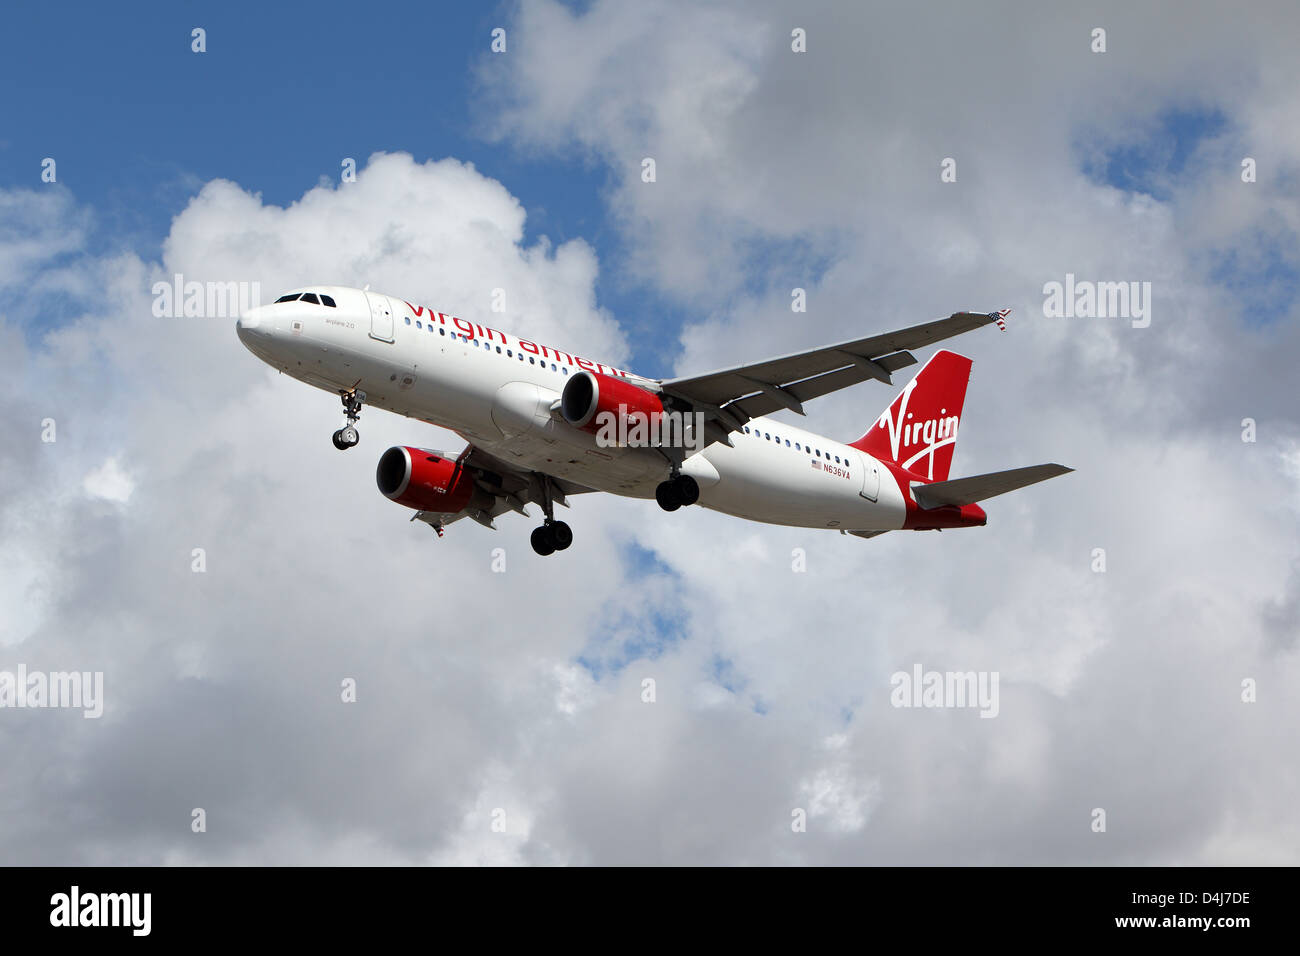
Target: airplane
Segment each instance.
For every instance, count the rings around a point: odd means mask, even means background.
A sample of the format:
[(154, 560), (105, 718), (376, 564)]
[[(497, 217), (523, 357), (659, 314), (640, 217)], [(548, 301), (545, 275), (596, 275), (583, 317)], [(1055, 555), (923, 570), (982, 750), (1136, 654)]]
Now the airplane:
[(946, 349), (937, 350), (859, 439), (844, 443), (768, 417), (782, 408), (804, 416), (804, 402), (871, 379), (891, 385), (893, 373), (918, 362), (910, 351), (994, 323), (1005, 329), (1006, 312), (964, 312), (904, 329), (700, 375), (662, 379), (646, 377), (369, 289), (311, 285), (248, 310), (237, 321), (237, 337), (253, 354), (281, 372), (341, 398), (346, 422), (332, 437), (336, 449), (358, 445), (357, 422), (364, 404), (451, 430), (468, 442), (458, 454), (404, 445), (388, 448), (379, 458), (375, 480), (380, 492), (442, 535), (449, 524), (466, 517), (494, 530), (497, 517), (538, 503), (545, 519), (531, 534), (532, 549), (544, 556), (570, 548), (574, 534), (553, 510), (578, 494), (600, 491), (656, 501), (667, 512), (694, 505), (768, 524), (833, 530), (867, 539), (895, 530), (937, 530), (986, 525), (987, 517), (979, 502), (1073, 470), (1054, 463), (948, 479), (973, 360)]

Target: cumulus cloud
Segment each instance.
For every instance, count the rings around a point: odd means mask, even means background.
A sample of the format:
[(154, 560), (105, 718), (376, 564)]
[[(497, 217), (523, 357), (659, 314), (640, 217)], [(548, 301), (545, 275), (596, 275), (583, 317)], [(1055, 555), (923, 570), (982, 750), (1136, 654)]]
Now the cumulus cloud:
[[(705, 371), (725, 357), (757, 358), (933, 317), (964, 307), (1013, 306), (1012, 333), (956, 343), (977, 359), (956, 464), (964, 474), (1055, 458), (1080, 470), (1052, 485), (992, 502), (986, 533), (816, 542), (806, 579), (789, 572), (791, 548), (808, 546), (808, 533), (737, 528), (725, 518), (699, 517), (711, 530), (659, 522), (641, 536), (694, 594), (694, 633), (709, 636), (766, 707), (800, 704), (850, 712), (845, 737), (857, 772), (879, 775), (882, 803), (858, 838), (812, 849), (804, 859), (1165, 861), (1242, 862), (1258, 850), (1249, 830), (1282, 836), (1268, 859), (1295, 859), (1286, 819), (1291, 785), (1258, 779), (1249, 766), (1291, 764), (1289, 731), (1254, 738), (1242, 722), (1293, 723), (1288, 701), (1243, 705), (1240, 682), (1259, 672), (1286, 683), (1297, 664), (1272, 638), (1294, 603), (1296, 515), (1284, 453), (1297, 434), (1287, 369), (1296, 353), (1295, 132), (1276, 116), (1296, 109), (1296, 79), (1274, 17), (1228, 18), (1208, 5), (1178, 8), (1185, 43), (1164, 43), (1169, 10), (1112, 6), (1062, 16), (1017, 5), (943, 8), (944, 30), (926, 31), (913, 10), (667, 3), (633, 11), (600, 2), (581, 13), (543, 2), (520, 11), (529, 45), (508, 62), (485, 61), (481, 79), (501, 104), (492, 134), (521, 148), (580, 149), (601, 156), (615, 175), (611, 206), (624, 220), (640, 280), (702, 315), (682, 331), (678, 372)], [(1000, 718), (971, 724), (880, 706), (887, 674), (915, 664), (999, 670), (1006, 682)], [(1112, 319), (1046, 319), (1042, 286), (1065, 275), (1153, 283), (1152, 327)], [(856, 436), (887, 400), (864, 389), (818, 403), (814, 423), (838, 437)], [(1175, 795), (1211, 754), (1238, 754), (1241, 787), (1226, 780)], [(1124, 849), (1087, 830), (1087, 808), (1122, 804)], [(1268, 155), (1268, 181), (1242, 182), (1241, 159)], [(1243, 443), (1242, 418), (1268, 419), (1269, 439)], [(1092, 27), (1108, 29), (1108, 53), (1090, 53)], [(807, 287), (808, 313), (790, 312), (791, 288)], [(1107, 177), (1105, 164), (1129, 157), (1132, 176)], [(790, 51), (790, 30), (807, 30), (808, 54)], [(641, 157), (657, 158), (657, 182), (640, 180)], [(957, 182), (940, 182), (941, 161), (956, 159)], [(562, 64), (544, 57), (553, 48), (574, 51)]]
[[(159, 263), (132, 256), (94, 257), (72, 239), (28, 265), (40, 279), (76, 256), (79, 311), (48, 331), (23, 334), (33, 317), (18, 310), (4, 315), (4, 368), (11, 381), (29, 381), (6, 424), (4, 530), (5, 600), (20, 611), (5, 620), (6, 663), (105, 671), (106, 716), (89, 732), (50, 715), (12, 714), (0, 728), (7, 747), (61, 772), (7, 778), (6, 858), (39, 861), (341, 860), (349, 847), (368, 860), (475, 858), (468, 835), (449, 843), (484, 786), (479, 776), (513, 764), (529, 736), (564, 718), (582, 684), (561, 668), (586, 641), (578, 623), (614, 612), (609, 596), (627, 588), (627, 569), (612, 542), (591, 535), (584, 556), (590, 589), (575, 598), (525, 561), (527, 522), (493, 536), (460, 533), (440, 542), (374, 491), (372, 474), (377, 451), (396, 441), (456, 448), (456, 436), (370, 411), (362, 422), (367, 452), (341, 457), (327, 441), (341, 414), (336, 401), (278, 377), (242, 349), (229, 318), (156, 318), (151, 286), (180, 272), (188, 280), (258, 282), (267, 293), (304, 282), (366, 283), (485, 320), (493, 287), (506, 289), (509, 326), (549, 341), (581, 341), (611, 361), (627, 355), (619, 329), (594, 303), (595, 257), (583, 243), (522, 245), (523, 209), (501, 186), (455, 160), (417, 165), (404, 155), (375, 156), (353, 185), (313, 189), (288, 208), (271, 207), (231, 182), (210, 182), (176, 218)], [(86, 212), (70, 204), (46, 228), (71, 236)], [(508, 547), (510, 574), (491, 575), (491, 548)], [(520, 648), (520, 621), (534, 616), (546, 625)], [(208, 834), (189, 832), (195, 806), (208, 813)], [(67, 842), (51, 838), (74, 818), (86, 821)], [(340, 701), (345, 678), (358, 682), (358, 703)], [(528, 819), (521, 798), (507, 804), (513, 822)], [(36, 217), (38, 199), (9, 195)], [(490, 860), (492, 832), (474, 830)], [(45, 442), (38, 422), (56, 425)]]

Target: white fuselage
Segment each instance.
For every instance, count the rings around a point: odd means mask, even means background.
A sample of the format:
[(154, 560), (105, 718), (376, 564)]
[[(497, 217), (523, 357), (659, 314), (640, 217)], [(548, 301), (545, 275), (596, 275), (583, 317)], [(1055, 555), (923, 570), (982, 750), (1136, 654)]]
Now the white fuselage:
[[(254, 354), (282, 372), (336, 395), (354, 388), (366, 393), (366, 404), (453, 430), (480, 448), (513, 465), (619, 495), (650, 499), (669, 471), (664, 454), (652, 448), (601, 447), (596, 436), (572, 426), (550, 411), (571, 375), (581, 369), (615, 376), (654, 390), (654, 381), (489, 327), (374, 292), (341, 287), (312, 287), (309, 291), (330, 296), (335, 307), (296, 301), (260, 306), (240, 318), (238, 336)], [(733, 448), (717, 441), (685, 460), (680, 470), (698, 480), (701, 506), (752, 520), (788, 526), (865, 530), (902, 528), (907, 507), (891, 471), (873, 457), (837, 441), (767, 418), (754, 418), (745, 432), (732, 432)]]

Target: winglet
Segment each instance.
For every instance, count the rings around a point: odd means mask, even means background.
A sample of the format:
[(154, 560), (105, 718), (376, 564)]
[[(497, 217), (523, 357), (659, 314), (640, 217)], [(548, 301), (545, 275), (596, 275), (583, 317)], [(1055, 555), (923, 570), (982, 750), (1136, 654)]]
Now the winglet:
[(1001, 331), (1006, 332), (1006, 327), (1005, 319), (1008, 317), (1012, 310), (1008, 308), (988, 314), (998, 326)]

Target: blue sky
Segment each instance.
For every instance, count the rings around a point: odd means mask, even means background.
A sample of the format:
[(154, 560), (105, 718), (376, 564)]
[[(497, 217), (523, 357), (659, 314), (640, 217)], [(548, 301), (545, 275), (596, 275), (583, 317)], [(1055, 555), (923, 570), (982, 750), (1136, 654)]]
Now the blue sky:
[(1108, 147), (1098, 156), (1085, 158), (1084, 169), (1094, 181), (1102, 182), (1122, 190), (1147, 194), (1167, 202), (1172, 196), (1179, 177), (1186, 173), (1198, 147), (1207, 141), (1223, 134), (1228, 128), (1228, 119), (1220, 110), (1192, 107), (1169, 109), (1136, 128), (1110, 129)]
[[(230, 179), (274, 205), (288, 205), (324, 178), (337, 182), (343, 157), (353, 157), (361, 167), (374, 151), (406, 151), (419, 162), (455, 156), (501, 182), (527, 208), (526, 244), (544, 234), (557, 244), (578, 237), (595, 247), (602, 263), (598, 302), (619, 317), (654, 314), (655, 323), (626, 323), (640, 370), (667, 375), (673, 350), (665, 347), (664, 328), (679, 329), (683, 316), (680, 307), (607, 267), (626, 251), (602, 201), (610, 175), (604, 166), (585, 158), (526, 153), (485, 138), (476, 73), (490, 57), (491, 30), (510, 23), (510, 5), (459, 3), (412, 4), (360, 13), (354, 4), (318, 4), (309, 8), (249, 2), (192, 4), (154, 2), (134, 5), (130, 18), (104, 4), (18, 5), (6, 11), (6, 28), (0, 35), (0, 82), (23, 93), (7, 101), (0, 138), (0, 187), (39, 189), (42, 158), (56, 159), (59, 184), (96, 216), (87, 251), (97, 253), (124, 246), (155, 260), (175, 214), (212, 178)], [(191, 52), (191, 29), (206, 29), (207, 52)]]
[[(1164, 204), (1176, 201), (1179, 192), (1193, 186), (1199, 177), (1221, 175), (1215, 167), (1219, 155), (1201, 156), (1198, 151), (1212, 146), (1215, 140), (1234, 131), (1231, 120), (1221, 109), (1192, 105), (1172, 106), (1137, 125), (1118, 125), (1104, 132), (1105, 145), (1096, 151), (1079, 150), (1081, 168), (1091, 180), (1132, 194), (1147, 195)], [(1300, 293), (1300, 272), (1294, 251), (1300, 246), (1299, 238), (1276, 213), (1265, 228), (1253, 228), (1233, 237), (1232, 243), (1204, 252), (1202, 268), (1209, 279), (1233, 294), (1249, 324), (1267, 325), (1288, 314)]]
[[(670, 374), (677, 351), (677, 332), (692, 317), (670, 291), (630, 280), (618, 265), (634, 253), (605, 209), (611, 172), (588, 157), (527, 151), (487, 139), (476, 73), (491, 68), (490, 32), (514, 19), (509, 4), (437, 3), (359, 10), (351, 4), (315, 5), (308, 16), (298, 7), (245, 2), (185, 4), (154, 2), (134, 5), (131, 18), (99, 3), (12, 6), (0, 42), (0, 81), (20, 94), (7, 100), (0, 136), (0, 187), (40, 188), (41, 159), (56, 159), (60, 183), (80, 205), (95, 211), (88, 252), (97, 253), (123, 246), (155, 260), (175, 214), (211, 178), (228, 178), (276, 205), (290, 204), (323, 178), (337, 182), (343, 156), (362, 164), (375, 151), (407, 151), (419, 162), (449, 156), (472, 163), (519, 198), (528, 211), (526, 243), (544, 234), (557, 243), (582, 237), (600, 257), (599, 302), (621, 321), (634, 348), (631, 365), (648, 374)], [(1110, 129), (1101, 150), (1078, 155), (1079, 166), (1095, 181), (1168, 201), (1181, 179), (1193, 174), (1195, 149), (1229, 126), (1221, 110), (1192, 105), (1172, 107), (1139, 129)], [(745, 245), (746, 291), (768, 292), (781, 308), (792, 284), (815, 286), (832, 263), (822, 243), (754, 237)], [(1300, 285), (1294, 265), (1273, 251), (1259, 264), (1226, 253), (1214, 260), (1209, 274), (1235, 293), (1250, 295), (1256, 314), (1286, 310)], [(207, 53), (191, 52), (191, 29), (206, 29)], [(43, 320), (57, 323), (57, 314), (43, 309)]]

